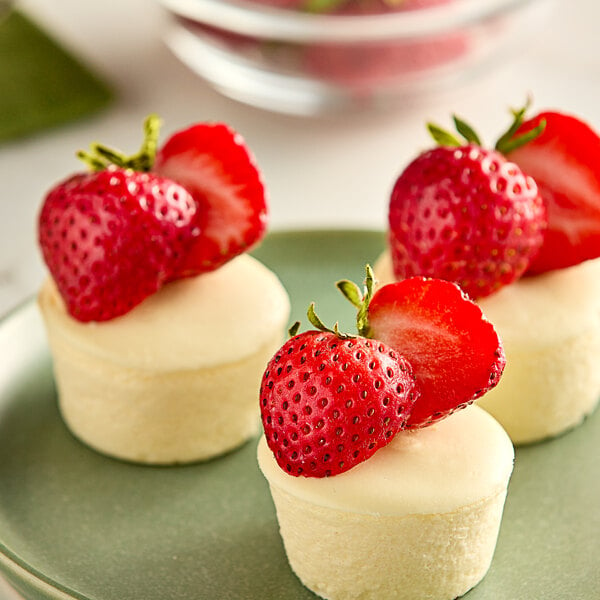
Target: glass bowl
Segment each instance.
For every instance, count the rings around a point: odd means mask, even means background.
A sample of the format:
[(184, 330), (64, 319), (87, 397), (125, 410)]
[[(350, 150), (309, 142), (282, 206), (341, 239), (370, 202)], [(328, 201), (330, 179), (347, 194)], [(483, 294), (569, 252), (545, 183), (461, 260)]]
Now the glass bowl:
[(160, 0), (172, 17), (165, 39), (174, 54), (195, 72), (224, 94), (237, 100), (272, 111), (302, 115), (336, 113), (344, 110), (394, 107), (454, 88), (504, 62), (530, 40), (541, 23), (552, 0), (421, 0), (422, 8), (374, 14), (313, 14), (282, 7), (291, 0)]

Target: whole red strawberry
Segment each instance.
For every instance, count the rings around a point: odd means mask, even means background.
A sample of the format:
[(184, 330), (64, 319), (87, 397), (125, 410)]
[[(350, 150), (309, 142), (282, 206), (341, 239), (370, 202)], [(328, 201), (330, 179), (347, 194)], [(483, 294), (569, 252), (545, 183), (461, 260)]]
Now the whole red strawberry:
[[(90, 173), (79, 173), (58, 184), (46, 196), (39, 218), (39, 240), (44, 258), (71, 315), (81, 321), (104, 321), (126, 313), (169, 281), (206, 272), (217, 268), (259, 241), (264, 234), (266, 222), (266, 205), (260, 176), (239, 135), (224, 125), (198, 124), (174, 134), (159, 151), (159, 160), (155, 162), (158, 144), (159, 118), (151, 114), (145, 124), (145, 139), (139, 152), (131, 157), (99, 144), (92, 144), (91, 151), (78, 153), (91, 169)], [(163, 169), (190, 183), (190, 188), (162, 173)]]
[(543, 233), (547, 224), (545, 207), (534, 180), (523, 173), (517, 165), (506, 160), (500, 151), (485, 149), (471, 128), (462, 121), (455, 119), (458, 129), (466, 137), (464, 142), (430, 125), (430, 130), (442, 145), (418, 156), (399, 177), (392, 191), (389, 210), (389, 242), (395, 276), (399, 279), (419, 275), (444, 279), (458, 283), (472, 298), (484, 297), (519, 278), (527, 269), (543, 242)]
[(368, 458), (391, 439), (403, 427), (415, 397), (414, 378), (409, 364), (394, 351), (383, 343), (359, 337), (341, 337), (336, 333), (313, 330), (297, 335), (288, 340), (269, 362), (263, 378), (260, 391), (262, 420), (267, 442), (280, 466), (294, 476), (322, 477), (342, 473)]
[(171, 276), (198, 235), (199, 230), (196, 224), (196, 206), (190, 194), (181, 186), (163, 177), (112, 167), (97, 172), (76, 175), (57, 185), (47, 195), (39, 217), (39, 241), (44, 259), (70, 314), (79, 321), (103, 321), (124, 314), (160, 288)]
[(590, 126), (574, 116), (552, 111), (537, 114), (520, 125), (515, 135), (523, 135), (545, 124), (543, 132), (529, 143), (510, 151), (507, 156), (535, 179), (548, 212), (548, 226), (541, 249), (529, 266), (528, 273), (538, 273), (569, 266), (600, 256), (600, 137)]

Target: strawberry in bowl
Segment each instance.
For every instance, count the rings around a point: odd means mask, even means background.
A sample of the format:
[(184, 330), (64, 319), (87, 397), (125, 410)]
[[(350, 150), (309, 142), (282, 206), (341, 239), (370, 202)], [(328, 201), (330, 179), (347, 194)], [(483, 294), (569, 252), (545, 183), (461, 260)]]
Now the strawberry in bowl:
[(103, 454), (140, 463), (167, 464), (204, 460), (237, 447), (256, 433), (258, 420), (253, 400), (264, 362), (281, 341), (290, 310), (287, 295), (276, 276), (245, 252), (261, 241), (267, 224), (267, 209), (262, 178), (241, 136), (222, 123), (198, 123), (172, 135), (162, 146), (158, 142), (159, 119), (150, 115), (145, 124), (145, 139), (138, 153), (130, 156), (97, 143), (79, 154), (89, 168), (56, 184), (46, 195), (37, 220), (40, 248), (49, 272), (38, 298), (51, 349), (61, 415), (74, 435)]
[(575, 117), (550, 110), (526, 119), (527, 107), (513, 112), (514, 121), (492, 150), (484, 147), (474, 130), (461, 119), (454, 118), (461, 138), (430, 125), (439, 146), (419, 155), (398, 177), (390, 198), (388, 247), (374, 268), (383, 282), (419, 275), (444, 278), (457, 283), (476, 301), (501, 334), (505, 347), (508, 365), (501, 385), (478, 402), (501, 422), (515, 444), (530, 443), (555, 436), (580, 424), (596, 407), (600, 393), (600, 374), (595, 366), (595, 357), (600, 350), (600, 321), (597, 298), (600, 291), (600, 246), (597, 227), (600, 202), (598, 171), (600, 164), (600, 138), (587, 124)]
[(262, 380), (260, 400), (264, 432), (258, 447), (258, 463), (270, 487), (289, 564), (305, 586), (328, 600), (380, 598), (450, 600), (467, 592), (483, 578), (492, 560), (514, 457), (512, 444), (500, 424), (472, 402), (496, 386), (501, 378), (506, 359), (498, 335), (479, 309), (453, 282), (415, 277), (374, 289), (372, 273), (368, 270), (364, 292), (347, 280), (337, 285), (357, 308), (357, 334), (351, 335), (326, 327), (309, 308), (312, 330), (294, 334), (269, 361)]

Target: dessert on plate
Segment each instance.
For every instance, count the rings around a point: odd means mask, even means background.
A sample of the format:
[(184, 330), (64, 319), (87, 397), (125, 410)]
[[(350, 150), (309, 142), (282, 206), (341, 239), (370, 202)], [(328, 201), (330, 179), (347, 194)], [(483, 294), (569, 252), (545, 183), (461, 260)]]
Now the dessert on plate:
[(258, 444), (258, 463), (269, 484), (289, 564), (304, 585), (327, 600), (394, 598), (400, 600), (451, 600), (467, 592), (483, 578), (492, 562), (514, 457), (512, 442), (496, 420), (471, 402), (495, 386), (500, 379), (505, 361), (500, 340), (491, 324), (456, 285), (446, 281), (416, 277), (381, 287), (373, 294), (373, 277), (369, 269), (364, 292), (347, 280), (337, 284), (358, 309), (356, 336), (325, 327), (310, 307), (309, 319), (316, 329), (293, 335), (269, 361), (262, 381), (260, 399), (264, 432)]
[(514, 112), (514, 122), (492, 150), (484, 148), (474, 130), (462, 120), (454, 118), (464, 141), (434, 126), (429, 127), (440, 146), (419, 155), (397, 179), (390, 199), (388, 247), (375, 266), (378, 279), (387, 282), (417, 275), (444, 278), (458, 283), (479, 305), (501, 335), (508, 363), (501, 384), (477, 402), (499, 420), (517, 445), (551, 438), (580, 424), (596, 408), (600, 394), (600, 373), (595, 364), (600, 346), (600, 137), (578, 118), (549, 110), (526, 120), (525, 109)]
[(260, 422), (255, 400), (264, 364), (283, 340), (289, 314), (288, 296), (275, 274), (245, 252), (261, 240), (266, 229), (267, 208), (260, 174), (240, 135), (223, 124), (198, 123), (176, 133), (158, 148), (159, 119), (153, 115), (146, 120), (144, 142), (139, 152), (131, 157), (97, 143), (79, 155), (91, 169), (74, 175), (56, 185), (46, 196), (38, 218), (39, 243), (50, 274), (37, 297), (48, 334), (61, 414), (72, 433), (92, 448), (111, 456), (140, 463), (167, 464), (204, 460), (234, 449), (257, 433)]

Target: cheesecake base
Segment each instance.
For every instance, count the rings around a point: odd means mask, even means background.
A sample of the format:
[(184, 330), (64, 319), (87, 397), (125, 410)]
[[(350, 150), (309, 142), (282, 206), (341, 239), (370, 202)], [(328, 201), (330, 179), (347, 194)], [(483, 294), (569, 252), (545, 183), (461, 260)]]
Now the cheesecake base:
[[(577, 426), (596, 409), (600, 398), (600, 370), (595, 357), (600, 356), (600, 258), (575, 266), (530, 277), (526, 277), (477, 302), (485, 315), (492, 323), (502, 340), (507, 360), (503, 375), (497, 386), (476, 402), (492, 414), (504, 427), (514, 444), (519, 445), (542, 441), (564, 433)], [(379, 258), (374, 268), (379, 284), (395, 281), (390, 254), (386, 251)]]
[(323, 598), (330, 600), (378, 600), (390, 598), (396, 600), (452, 600), (464, 594), (482, 580), (492, 563), (506, 492), (500, 492), (473, 505), (463, 507), (451, 513), (401, 516), (353, 514), (304, 502), (271, 485), (271, 491), (277, 511), (281, 534), (290, 566), (304, 585)]
[(402, 431), (366, 461), (341, 474), (324, 478), (294, 477), (279, 467), (263, 435), (257, 449), (259, 466), (269, 484), (289, 565), (305, 586), (327, 600), (453, 600), (475, 586), (486, 574), (491, 564), (498, 536), (509, 479), (513, 469), (514, 449), (506, 433), (494, 418), (478, 406), (470, 406), (429, 427), (412, 431)]
[(173, 464), (206, 460), (232, 450), (257, 434), (259, 427), (258, 391), (265, 365), (284, 340), (289, 316), (289, 300), (286, 292), (274, 273), (250, 256), (240, 255), (216, 271), (170, 283), (123, 316), (100, 323), (82, 323), (70, 316), (53, 282), (49, 279), (42, 288), (38, 301), (44, 320), (52, 356), (60, 410), (66, 424), (76, 437), (101, 453), (124, 460), (152, 464)]

